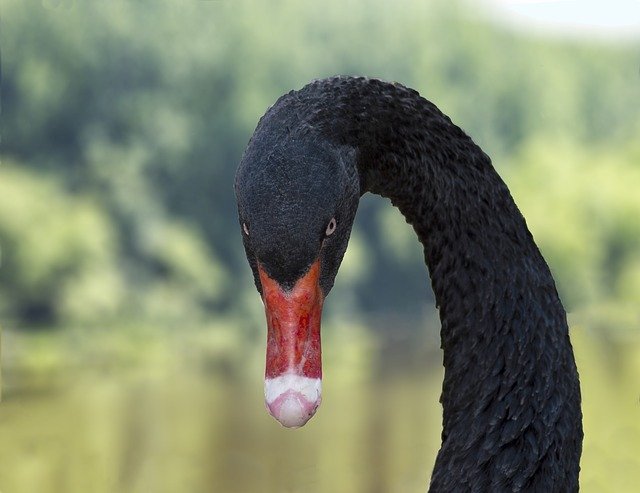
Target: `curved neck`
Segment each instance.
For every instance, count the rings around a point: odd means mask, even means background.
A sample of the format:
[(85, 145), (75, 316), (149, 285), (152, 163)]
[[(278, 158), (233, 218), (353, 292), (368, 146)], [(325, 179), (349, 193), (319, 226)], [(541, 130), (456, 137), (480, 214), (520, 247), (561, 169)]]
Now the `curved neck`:
[(362, 192), (369, 191), (390, 198), (414, 228), (423, 246), (440, 315), (445, 374), (441, 401), (443, 405), (443, 442), (432, 476), (431, 491), (454, 491), (486, 485), (488, 490), (576, 491), (582, 438), (579, 384), (564, 312), (549, 270), (508, 190), (481, 149), (432, 104), (410, 89), (369, 79), (333, 79), (330, 92), (318, 84), (300, 92), (310, 110), (306, 124), (334, 144), (356, 150), (354, 162), (360, 178)]

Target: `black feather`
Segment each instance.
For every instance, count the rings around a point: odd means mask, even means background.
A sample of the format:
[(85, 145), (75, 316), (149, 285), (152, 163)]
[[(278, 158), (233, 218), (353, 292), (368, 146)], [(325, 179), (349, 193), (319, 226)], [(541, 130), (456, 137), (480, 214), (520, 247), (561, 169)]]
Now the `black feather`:
[[(279, 99), (260, 121), (240, 164), (236, 180), (239, 214), (256, 232), (244, 240), (251, 267), (258, 261), (286, 285), (294, 283), (318, 255), (322, 260), (322, 288), (328, 294), (342, 259), (360, 195), (368, 191), (388, 197), (412, 225), (422, 243), (442, 323), (441, 334), (445, 371), (441, 400), (443, 407), (443, 442), (432, 474), (430, 492), (488, 491), (566, 492), (577, 491), (582, 432), (579, 382), (564, 311), (549, 270), (507, 188), (494, 169), (488, 156), (430, 102), (404, 86), (365, 78), (337, 77), (314, 82)], [(329, 244), (322, 245), (317, 233), (335, 213), (339, 215), (338, 229)]]

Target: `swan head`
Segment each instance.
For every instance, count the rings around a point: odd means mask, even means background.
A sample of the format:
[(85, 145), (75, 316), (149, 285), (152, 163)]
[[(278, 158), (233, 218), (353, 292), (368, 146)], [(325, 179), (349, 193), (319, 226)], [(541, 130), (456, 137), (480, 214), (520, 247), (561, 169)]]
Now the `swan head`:
[(350, 151), (321, 144), (309, 136), (299, 137), (288, 134), (278, 139), (277, 132), (262, 125), (256, 130), (237, 170), (235, 186), (240, 226), (246, 255), (253, 272), (255, 283), (265, 307), (267, 334), (265, 383), (265, 403), (268, 410), (284, 427), (302, 427), (314, 414), (320, 403), (322, 371), (321, 362), (320, 325), (323, 302), (331, 289), (346, 248), (360, 195), (359, 182), (354, 166), (347, 162), (353, 157)]

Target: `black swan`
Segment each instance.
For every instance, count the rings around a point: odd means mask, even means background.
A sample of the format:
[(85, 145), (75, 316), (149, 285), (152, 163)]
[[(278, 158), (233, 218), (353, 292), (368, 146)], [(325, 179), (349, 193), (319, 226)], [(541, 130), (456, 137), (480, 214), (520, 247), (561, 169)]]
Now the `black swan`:
[(235, 186), (241, 232), (246, 254), (266, 310), (267, 334), (265, 397), (268, 410), (284, 427), (302, 427), (315, 412), (321, 400), (320, 320), (323, 301), (332, 287), (347, 244), (360, 196), (369, 191), (389, 198), (411, 224), (422, 244), (441, 320), (441, 340), (445, 371), (441, 400), (443, 408), (442, 442), (431, 477), (430, 492), (526, 491), (555, 492), (577, 491), (583, 433), (579, 382), (564, 310), (549, 270), (507, 188), (494, 169), (488, 156), (436, 106), (405, 86), (368, 78), (340, 76), (313, 82), (280, 98), (261, 118), (238, 167)]

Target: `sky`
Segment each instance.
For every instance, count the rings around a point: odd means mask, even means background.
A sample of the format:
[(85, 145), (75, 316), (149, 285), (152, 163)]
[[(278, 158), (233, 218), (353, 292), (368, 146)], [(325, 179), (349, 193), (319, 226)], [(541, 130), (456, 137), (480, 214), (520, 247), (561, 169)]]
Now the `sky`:
[(640, 0), (481, 0), (489, 5), (494, 17), (501, 22), (513, 25), (518, 28), (547, 34), (574, 37), (622, 39), (640, 39)]

